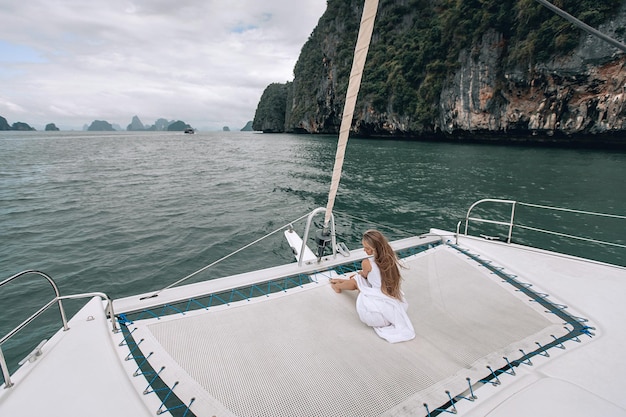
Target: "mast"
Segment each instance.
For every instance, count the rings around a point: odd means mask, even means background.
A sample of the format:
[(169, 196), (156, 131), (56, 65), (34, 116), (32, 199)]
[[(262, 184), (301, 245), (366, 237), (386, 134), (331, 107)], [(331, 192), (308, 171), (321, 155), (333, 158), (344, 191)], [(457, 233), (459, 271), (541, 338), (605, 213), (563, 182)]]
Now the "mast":
[(326, 231), (330, 220), (341, 175), (345, 151), (353, 118), (357, 97), (360, 87), (362, 75), (373, 30), (374, 23), (378, 7), (378, 0), (365, 0), (357, 42), (355, 48), (353, 61), (343, 113), (338, 142), (334, 167), (328, 201), (325, 214), (324, 227)]

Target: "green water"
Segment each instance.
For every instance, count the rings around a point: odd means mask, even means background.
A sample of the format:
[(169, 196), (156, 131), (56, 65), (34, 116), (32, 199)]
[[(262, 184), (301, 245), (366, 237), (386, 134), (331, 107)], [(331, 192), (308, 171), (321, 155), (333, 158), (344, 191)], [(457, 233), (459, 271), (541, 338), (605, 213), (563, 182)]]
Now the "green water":
[[(335, 137), (272, 135), (243, 132), (222, 132), (194, 134), (154, 132), (129, 133), (61, 132), (0, 132), (0, 280), (26, 269), (40, 269), (55, 278), (64, 294), (101, 290), (113, 298), (159, 289), (185, 276), (321, 206), (326, 205), (336, 146)], [(626, 214), (626, 153), (613, 151), (356, 139), (349, 142), (335, 209), (339, 239), (354, 248), (365, 228), (378, 227), (393, 239), (426, 232), (432, 227), (454, 230), (471, 203), (482, 198), (498, 198), (621, 215)], [(518, 220), (524, 224), (624, 244), (624, 221), (518, 208)], [(201, 280), (292, 261), (290, 249), (279, 233), (197, 276)], [(37, 280), (0, 288), (0, 336), (53, 296), (51, 290)], [(563, 239), (539, 233), (516, 231), (513, 240), (626, 266), (626, 249)], [(17, 356), (16, 341), (2, 348)], [(504, 236), (507, 230), (488, 228), (487, 233)], [(488, 206), (489, 214), (499, 213)]]

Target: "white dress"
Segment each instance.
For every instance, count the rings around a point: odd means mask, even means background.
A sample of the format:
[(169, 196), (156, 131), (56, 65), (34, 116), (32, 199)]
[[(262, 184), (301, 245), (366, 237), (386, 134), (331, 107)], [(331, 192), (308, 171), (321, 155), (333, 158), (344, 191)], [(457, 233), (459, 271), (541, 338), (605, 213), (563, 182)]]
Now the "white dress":
[(380, 270), (373, 258), (369, 258), (372, 268), (366, 279), (358, 273), (355, 278), (360, 292), (356, 301), (356, 308), (361, 321), (374, 329), (379, 336), (392, 343), (407, 341), (413, 339), (415, 335), (414, 329), (406, 312), (408, 307), (406, 301), (393, 298), (386, 295), (382, 292), (381, 287), (382, 283)]

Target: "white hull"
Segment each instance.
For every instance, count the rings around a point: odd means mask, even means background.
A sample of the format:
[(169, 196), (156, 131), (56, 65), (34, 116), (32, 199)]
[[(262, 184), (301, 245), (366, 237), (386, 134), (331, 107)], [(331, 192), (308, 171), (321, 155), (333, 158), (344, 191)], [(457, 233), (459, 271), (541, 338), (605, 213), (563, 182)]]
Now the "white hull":
[[(362, 249), (353, 250), (349, 257), (294, 264), (166, 290), (151, 298), (133, 297), (114, 301), (116, 313), (149, 310), (127, 326), (133, 337), (111, 330), (101, 301), (94, 299), (70, 321), (70, 330), (57, 333), (43, 348), (38, 360), (24, 365), (10, 377), (15, 385), (0, 392), (1, 415), (89, 415), (93, 416), (150, 415), (174, 408), (174, 416), (192, 412), (197, 416), (308, 415), (433, 415), (442, 407), (466, 416), (580, 416), (597, 415), (626, 416), (626, 399), (622, 393), (626, 382), (626, 363), (620, 359), (626, 333), (620, 319), (626, 315), (621, 299), (626, 289), (626, 270), (620, 267), (514, 245), (461, 236), (457, 244), (464, 252), (444, 244), (428, 249), (429, 242), (455, 244), (452, 234), (432, 229), (430, 236), (393, 242), (395, 250), (424, 244), (426, 250), (408, 257), (404, 287), (417, 336), (414, 341), (390, 345), (357, 320), (353, 295), (333, 293), (327, 279), (343, 272), (310, 273), (364, 258)], [(551, 313), (541, 315), (543, 308), (490, 271), (491, 267), (526, 284), (572, 317), (587, 319), (588, 332), (542, 352), (539, 347), (572, 330)], [(476, 318), (486, 304), (502, 310), (499, 299), (523, 325), (518, 331), (530, 331), (528, 337), (503, 335), (511, 329), (495, 327), (510, 319), (506, 313), (488, 313), (483, 323)], [(262, 282), (300, 275), (314, 278), (311, 284), (291, 282), (281, 291), (264, 295)], [(168, 391), (149, 384), (156, 374), (173, 389), (166, 404), (161, 400)], [(207, 308), (186, 311), (177, 302), (192, 298)], [(529, 361), (515, 363), (522, 346), (525, 353), (539, 350)], [(482, 265), (466, 255), (465, 251), (490, 262)], [(225, 304), (227, 293), (244, 300)], [(468, 286), (457, 288), (461, 279), (476, 279)], [(248, 287), (246, 291), (227, 292), (233, 287)], [(514, 364), (508, 369), (503, 355)], [(147, 362), (157, 372), (144, 369)], [(155, 307), (163, 302), (174, 307)], [(393, 363), (406, 363), (396, 370)], [(250, 292), (251, 284), (260, 290)], [(181, 402), (170, 402), (175, 395)]]

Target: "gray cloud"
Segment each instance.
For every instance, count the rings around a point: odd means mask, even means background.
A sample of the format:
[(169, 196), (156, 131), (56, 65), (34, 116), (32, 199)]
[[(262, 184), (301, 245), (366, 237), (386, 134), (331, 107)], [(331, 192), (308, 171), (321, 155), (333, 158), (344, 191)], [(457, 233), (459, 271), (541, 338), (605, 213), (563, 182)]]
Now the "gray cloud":
[(95, 119), (103, 119), (125, 126), (136, 113), (144, 123), (153, 123), (157, 118), (182, 119), (198, 128), (218, 129), (225, 125), (237, 128), (251, 120), (263, 90), (270, 83), (287, 81), (293, 79), (293, 67), (301, 49), (325, 9), (326, 0), (276, 0), (261, 2), (257, 0), (206, 1), (186, 0), (111, 0), (104, 2), (77, 0), (33, 0), (19, 2), (0, 0), (0, 56), (0, 114), (11, 122), (24, 121), (38, 128), (52, 121), (63, 128), (79, 128)]

